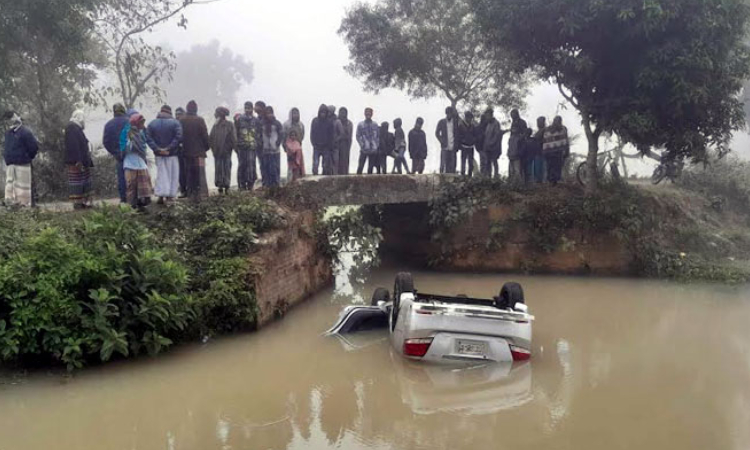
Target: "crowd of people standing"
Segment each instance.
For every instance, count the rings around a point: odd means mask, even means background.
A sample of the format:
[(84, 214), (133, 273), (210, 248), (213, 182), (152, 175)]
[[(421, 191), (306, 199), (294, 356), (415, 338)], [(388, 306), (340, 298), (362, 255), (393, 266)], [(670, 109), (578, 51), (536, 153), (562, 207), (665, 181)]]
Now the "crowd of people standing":
[(517, 109), (512, 110), (510, 128), (505, 130), (494, 116), (494, 109), (488, 108), (476, 124), (473, 112), (467, 111), (461, 119), (454, 108), (448, 107), (446, 111), (446, 117), (439, 122), (436, 131), (436, 136), (441, 146), (440, 173), (456, 173), (459, 154), (461, 163), (460, 174), (470, 177), (474, 175), (474, 156), (476, 151), (479, 155), (479, 169), (481, 175), (489, 177), (499, 177), (499, 159), (503, 153), (502, 146), (504, 134), (509, 133), (507, 157), (509, 161), (508, 174), (510, 180), (541, 183), (546, 180), (554, 185), (561, 180), (564, 162), (570, 155), (570, 145), (567, 128), (563, 124), (561, 116), (554, 117), (552, 125), (548, 126), (545, 117), (538, 117), (536, 131), (529, 127)]
[[(155, 119), (146, 125), (146, 118), (137, 111), (116, 103), (113, 108), (114, 117), (104, 126), (103, 146), (117, 162), (118, 192), (121, 201), (139, 209), (148, 206), (155, 195), (159, 204), (169, 204), (179, 197), (188, 197), (197, 200), (207, 197), (206, 159), (209, 149), (214, 156), (215, 185), (221, 195), (227, 193), (232, 185), (232, 157), (235, 152), (238, 160), (237, 183), (240, 190), (252, 190), (260, 179), (264, 188), (278, 187), (281, 182), (281, 149), (287, 157), (288, 167), (287, 179), (292, 182), (306, 175), (302, 146), (307, 134), (298, 108), (292, 108), (285, 124), (276, 119), (274, 108), (261, 101), (244, 103), (244, 111), (229, 119), (230, 111), (222, 106), (214, 111), (215, 122), (210, 131), (205, 120), (199, 115), (197, 102), (191, 100), (184, 109), (164, 105)], [(467, 110), (462, 119), (453, 107), (447, 107), (445, 118), (438, 122), (435, 135), (440, 145), (440, 173), (457, 174), (459, 158), (461, 175), (471, 177), (475, 175), (474, 161), (475, 153), (479, 155), (479, 174), (488, 177), (499, 177), (499, 162), (504, 134), (508, 133), (509, 178), (513, 181), (558, 183), (565, 160), (570, 154), (568, 132), (558, 115), (548, 127), (544, 117), (538, 118), (536, 132), (530, 128), (517, 110), (512, 110), (510, 128), (504, 130), (491, 108), (486, 110), (477, 123), (472, 112)], [(393, 120), (393, 133), (388, 122), (375, 123), (373, 108), (365, 108), (364, 120), (354, 127), (347, 108), (321, 105), (311, 124), (309, 136), (312, 146), (312, 173), (330, 176), (349, 174), (351, 149), (355, 140), (360, 148), (356, 174), (388, 174), (388, 158), (393, 158), (392, 173), (423, 174), (428, 153), (427, 138), (423, 119), (419, 117), (407, 136), (401, 119)], [(39, 146), (34, 136), (17, 114), (10, 112), (5, 115), (8, 126), (5, 136), (4, 159), (7, 167), (5, 197), (6, 204), (30, 205), (32, 201), (31, 182), (31, 165)], [(70, 199), (76, 209), (90, 208), (92, 162), (89, 141), (85, 133), (84, 112), (79, 110), (74, 112), (65, 130), (65, 162), (67, 169)], [(153, 185), (148, 164), (148, 148), (154, 153), (157, 175)]]

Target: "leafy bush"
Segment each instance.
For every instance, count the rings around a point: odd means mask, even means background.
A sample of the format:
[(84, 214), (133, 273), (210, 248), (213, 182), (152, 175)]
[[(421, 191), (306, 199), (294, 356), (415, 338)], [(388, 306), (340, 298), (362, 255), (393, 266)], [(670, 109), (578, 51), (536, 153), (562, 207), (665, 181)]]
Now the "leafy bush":
[(193, 318), (191, 297), (187, 294), (188, 276), (184, 265), (166, 260), (151, 233), (133, 217), (133, 213), (126, 209), (104, 209), (74, 224), (68, 233), (56, 228), (45, 228), (38, 234), (30, 237), (0, 267), (0, 357), (7, 361), (33, 357), (62, 362), (70, 368), (80, 367), (87, 361), (107, 361), (116, 353), (124, 356), (143, 353), (155, 354), (172, 344), (172, 339), (183, 331)]
[(201, 318), (198, 331), (202, 334), (235, 332), (255, 329), (258, 311), (253, 280), (255, 273), (253, 266), (248, 257), (243, 257), (227, 258), (208, 261), (205, 273), (194, 282), (193, 287), (197, 300), (196, 304)]
[(182, 261), (188, 268), (190, 275), (189, 291), (193, 294), (198, 317), (191, 329), (192, 333), (202, 335), (252, 329), (256, 327), (257, 307), (253, 275), (256, 271), (249, 257), (259, 241), (257, 234), (284, 226), (284, 219), (272, 205), (261, 199), (240, 194), (221, 197), (216, 197), (199, 204), (179, 205), (142, 218), (156, 234), (161, 242), (167, 243), (174, 251), (174, 257)]
[(330, 216), (325, 223), (327, 228), (327, 237), (326, 241), (330, 243), (332, 254), (351, 253), (355, 264), (362, 264), (366, 262), (373, 265), (379, 265), (379, 256), (378, 252), (379, 246), (383, 239), (382, 230), (372, 225), (364, 218), (363, 208), (347, 208)]
[(62, 363), (73, 369), (91, 362), (107, 361), (114, 357), (159, 353), (175, 341), (210, 334), (255, 329), (258, 313), (254, 283), (255, 263), (250, 256), (258, 242), (257, 234), (284, 226), (285, 220), (276, 207), (261, 199), (243, 195), (209, 199), (201, 204), (179, 204), (172, 208), (154, 208), (148, 215), (139, 215), (127, 208), (114, 207), (98, 209), (88, 213), (55, 214), (32, 210), (0, 212), (0, 361), (47, 363)]

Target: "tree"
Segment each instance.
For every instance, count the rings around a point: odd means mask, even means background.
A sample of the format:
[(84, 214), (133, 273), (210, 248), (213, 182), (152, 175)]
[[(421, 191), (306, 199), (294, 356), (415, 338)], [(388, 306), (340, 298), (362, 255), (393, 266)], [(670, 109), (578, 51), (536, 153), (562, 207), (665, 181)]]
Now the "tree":
[(173, 81), (167, 87), (167, 98), (172, 102), (180, 102), (184, 103), (192, 99), (205, 107), (213, 107), (219, 105), (224, 105), (232, 108), (237, 101), (237, 95), (242, 86), (251, 83), (253, 79), (253, 65), (241, 56), (233, 53), (230, 49), (222, 48), (217, 40), (205, 45), (195, 45), (189, 50), (178, 54), (176, 60), (176, 68)]
[[(89, 15), (100, 4), (100, 0), (58, 0), (52, 8), (48, 0), (27, 0), (19, 2), (4, 2), (0, 10), (0, 111), (11, 109), (17, 111), (32, 128), (39, 141), (42, 154), (35, 163), (35, 193), (41, 196), (51, 193), (65, 192), (64, 153), (62, 149), (63, 129), (74, 109), (93, 100), (91, 94), (97, 71), (104, 67), (105, 59), (95, 36), (90, 32), (92, 25)], [(5, 175), (0, 174), (0, 183)]]
[(153, 46), (147, 43), (144, 36), (159, 25), (176, 18), (179, 27), (187, 28), (187, 20), (183, 14), (184, 10), (193, 5), (212, 3), (217, 0), (107, 0), (98, 10), (95, 18), (97, 32), (107, 48), (113, 71), (118, 81), (118, 87), (107, 89), (107, 93), (120, 96), (126, 107), (134, 107), (140, 98), (145, 95), (150, 95), (161, 101), (164, 92), (161, 82), (170, 79), (175, 69), (174, 54), (159, 46)]
[(96, 77), (96, 71), (104, 62), (98, 44), (90, 32), (91, 26), (88, 14), (100, 3), (96, 0), (61, 0), (52, 8), (47, 0), (29, 0), (21, 2), (5, 2), (0, 10), (0, 98), (2, 109), (15, 109), (35, 126), (37, 134), (45, 141), (54, 141), (61, 135), (63, 127), (76, 105), (91, 98), (86, 95)]
[[(744, 126), (744, 115), (738, 94), (748, 74), (749, 52), (744, 40), (749, 11), (742, 0), (624, 0), (612, 1), (590, 0), (471, 0), (485, 37), (496, 47), (508, 50), (529, 67), (537, 69), (541, 77), (557, 84), (566, 100), (579, 111), (588, 142), (589, 172), (595, 175), (600, 136), (606, 132), (615, 133), (638, 148), (663, 147), (673, 157), (705, 158), (707, 146), (726, 148), (734, 130)], [(592, 190), (597, 188), (596, 174), (590, 184)]]
[(493, 105), (505, 107), (523, 105), (528, 88), (528, 77), (514, 70), (514, 65), (502, 53), (484, 45), (476, 36), (477, 27), (468, 0), (380, 0), (375, 5), (360, 4), (346, 14), (339, 31), (348, 45), (352, 61), (347, 67), (350, 74), (363, 80), (366, 89), (376, 92), (381, 89), (392, 87), (407, 91), (412, 98), (430, 98), (439, 93), (445, 96), (454, 107), (462, 103), (472, 106)]

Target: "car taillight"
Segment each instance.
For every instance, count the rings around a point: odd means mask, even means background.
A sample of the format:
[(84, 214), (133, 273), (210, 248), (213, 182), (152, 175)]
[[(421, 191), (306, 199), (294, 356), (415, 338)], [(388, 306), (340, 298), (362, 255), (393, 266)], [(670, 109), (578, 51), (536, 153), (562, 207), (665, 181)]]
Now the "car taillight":
[(525, 361), (530, 359), (531, 355), (530, 351), (522, 348), (510, 345), (510, 349), (514, 361)]
[(424, 357), (428, 351), (430, 347), (433, 340), (432, 338), (424, 338), (420, 339), (409, 339), (405, 340), (403, 346), (405, 356), (420, 357)]

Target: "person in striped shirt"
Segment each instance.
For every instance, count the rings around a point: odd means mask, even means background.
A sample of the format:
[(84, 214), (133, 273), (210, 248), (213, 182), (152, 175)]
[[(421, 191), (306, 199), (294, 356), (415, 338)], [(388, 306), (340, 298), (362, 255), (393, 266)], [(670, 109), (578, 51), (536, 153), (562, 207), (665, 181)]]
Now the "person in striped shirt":
[(570, 148), (567, 128), (563, 124), (561, 116), (556, 116), (553, 121), (553, 124), (546, 129), (544, 133), (543, 154), (547, 164), (548, 182), (555, 186), (562, 178), (562, 171), (565, 159), (570, 156)]

